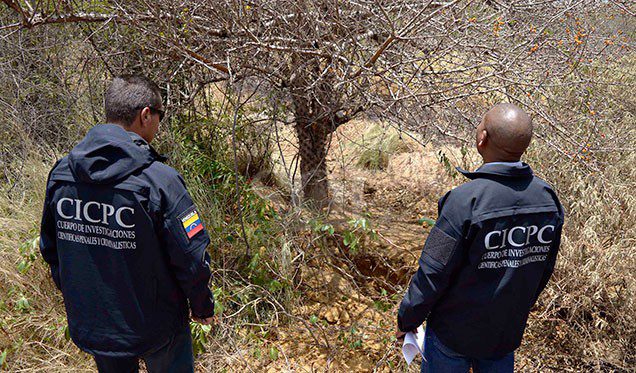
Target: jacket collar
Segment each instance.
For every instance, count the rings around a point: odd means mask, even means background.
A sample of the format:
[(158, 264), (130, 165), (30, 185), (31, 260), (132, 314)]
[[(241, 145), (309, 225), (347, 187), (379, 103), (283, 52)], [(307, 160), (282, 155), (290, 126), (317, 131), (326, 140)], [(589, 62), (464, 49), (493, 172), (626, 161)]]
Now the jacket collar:
[(466, 171), (458, 167), (456, 169), (465, 176), (470, 179), (474, 179), (487, 176), (499, 176), (517, 178), (533, 177), (533, 172), (529, 165), (523, 162), (521, 166), (502, 163), (496, 163), (486, 163), (473, 172)]
[(143, 149), (149, 151), (153, 158), (158, 161), (163, 162), (167, 161), (168, 157), (164, 155), (160, 154), (145, 140), (140, 136), (136, 133), (131, 131), (126, 131), (134, 143)]

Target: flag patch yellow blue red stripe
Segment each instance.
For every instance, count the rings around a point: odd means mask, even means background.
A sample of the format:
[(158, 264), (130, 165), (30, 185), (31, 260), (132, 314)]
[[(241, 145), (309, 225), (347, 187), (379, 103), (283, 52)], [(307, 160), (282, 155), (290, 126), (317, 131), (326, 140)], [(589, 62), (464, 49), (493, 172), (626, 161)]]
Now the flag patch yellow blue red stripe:
[(181, 218), (181, 222), (184, 229), (188, 238), (191, 238), (198, 233), (203, 230), (203, 226), (198, 214), (197, 210), (193, 210)]

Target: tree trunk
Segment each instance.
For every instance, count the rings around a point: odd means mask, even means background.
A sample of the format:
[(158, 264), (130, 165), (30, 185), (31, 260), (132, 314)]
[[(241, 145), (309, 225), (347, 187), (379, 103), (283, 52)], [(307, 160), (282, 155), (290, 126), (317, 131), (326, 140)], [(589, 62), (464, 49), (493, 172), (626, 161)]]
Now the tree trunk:
[(311, 122), (306, 119), (307, 117), (297, 115), (295, 127), (298, 139), (301, 177), (304, 200), (318, 208), (326, 207), (329, 202), (329, 196), (326, 161), (327, 145), (329, 132), (327, 126), (323, 123)]

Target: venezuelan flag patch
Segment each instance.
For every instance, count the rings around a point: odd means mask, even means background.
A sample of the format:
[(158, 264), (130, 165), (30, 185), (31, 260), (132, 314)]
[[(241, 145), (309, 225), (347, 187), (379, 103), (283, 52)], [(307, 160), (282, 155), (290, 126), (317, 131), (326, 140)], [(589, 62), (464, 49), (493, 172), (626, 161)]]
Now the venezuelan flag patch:
[(182, 226), (184, 229), (188, 238), (191, 238), (203, 230), (203, 226), (196, 209), (189, 212), (184, 216), (180, 218)]

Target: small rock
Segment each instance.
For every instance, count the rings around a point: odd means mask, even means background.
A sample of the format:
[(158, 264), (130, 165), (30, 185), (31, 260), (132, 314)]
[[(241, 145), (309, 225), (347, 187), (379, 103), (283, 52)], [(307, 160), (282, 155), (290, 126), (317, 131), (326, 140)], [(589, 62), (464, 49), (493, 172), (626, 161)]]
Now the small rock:
[(343, 324), (348, 324), (350, 320), (350, 316), (347, 311), (343, 309), (344, 310), (340, 310), (339, 317), (339, 321)]
[(337, 308), (335, 307), (331, 307), (330, 309), (326, 311), (324, 317), (328, 323), (332, 324), (336, 324), (338, 322), (339, 318), (339, 312)]

